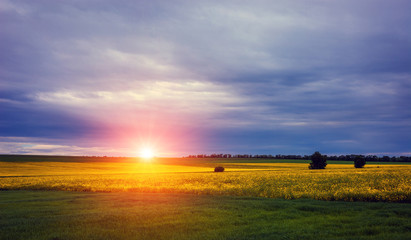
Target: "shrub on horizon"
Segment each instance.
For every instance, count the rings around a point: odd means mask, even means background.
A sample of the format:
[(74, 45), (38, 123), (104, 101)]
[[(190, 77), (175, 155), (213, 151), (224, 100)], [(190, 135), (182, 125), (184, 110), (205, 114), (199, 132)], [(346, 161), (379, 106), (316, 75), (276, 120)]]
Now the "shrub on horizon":
[(223, 172), (225, 170), (224, 167), (220, 166), (216, 167), (215, 166), (214, 172)]
[(311, 163), (310, 163), (308, 168), (311, 169), (325, 169), (326, 165), (327, 165), (326, 161), (327, 157), (326, 155), (321, 155), (317, 150), (315, 153), (311, 155), (310, 160), (311, 158)]
[(357, 168), (363, 168), (366, 163), (365, 157), (361, 155), (357, 155), (356, 157), (355, 155), (354, 162), (354, 167)]

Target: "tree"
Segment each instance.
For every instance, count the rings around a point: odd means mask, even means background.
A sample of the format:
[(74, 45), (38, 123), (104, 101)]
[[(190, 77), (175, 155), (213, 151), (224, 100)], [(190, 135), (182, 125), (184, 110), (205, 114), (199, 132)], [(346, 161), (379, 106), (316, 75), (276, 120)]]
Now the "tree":
[(354, 164), (355, 168), (363, 168), (363, 167), (366, 163), (365, 157), (362, 155), (359, 155), (355, 156), (354, 160)]
[(386, 162), (390, 162), (390, 157), (388, 156), (383, 156), (382, 159), (382, 161)]
[(325, 169), (326, 165), (327, 165), (326, 161), (327, 157), (326, 155), (321, 155), (320, 152), (316, 151), (315, 153), (310, 156), (311, 162), (309, 165), (309, 169)]

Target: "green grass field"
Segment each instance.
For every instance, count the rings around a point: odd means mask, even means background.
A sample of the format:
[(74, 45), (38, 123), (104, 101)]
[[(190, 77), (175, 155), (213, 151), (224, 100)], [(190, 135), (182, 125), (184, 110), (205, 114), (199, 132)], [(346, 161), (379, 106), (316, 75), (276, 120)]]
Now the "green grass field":
[[(0, 160), (0, 198), (0, 239), (44, 239), (48, 240), (79, 239), (411, 239), (411, 204), (411, 164), (368, 164), (362, 169), (354, 169), (353, 164), (329, 162), (326, 170), (308, 170), (308, 161), (294, 160), (272, 160), (250, 161), (229, 159), (157, 159), (150, 163), (140, 162), (136, 159), (86, 158), (76, 157), (21, 158)], [(226, 172), (214, 174), (213, 169), (217, 164), (226, 167)]]
[(91, 239), (385, 239), (389, 240), (400, 239), (410, 239), (411, 224), (409, 220), (411, 216), (411, 206), (407, 204), (390, 203), (336, 202), (309, 200), (285, 200), (262, 198), (219, 196), (203, 196), (188, 194), (158, 193), (95, 193), (35, 191), (2, 191), (0, 195), (0, 239), (5, 240), (32, 239), (64, 239), (68, 240)]

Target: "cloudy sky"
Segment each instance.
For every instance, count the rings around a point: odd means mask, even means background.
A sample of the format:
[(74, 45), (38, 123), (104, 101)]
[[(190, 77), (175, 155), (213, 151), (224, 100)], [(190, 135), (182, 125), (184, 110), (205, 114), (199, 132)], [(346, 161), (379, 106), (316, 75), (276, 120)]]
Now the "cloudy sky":
[(132, 0), (108, 1), (0, 0), (0, 153), (6, 153), (134, 156), (143, 145), (153, 148), (158, 156), (181, 156), (198, 153), (307, 154), (317, 151), (327, 154), (346, 154), (411, 155), (411, 0), (361, 0), (331, 1), (325, 0), (285, 1), (174, 1)]

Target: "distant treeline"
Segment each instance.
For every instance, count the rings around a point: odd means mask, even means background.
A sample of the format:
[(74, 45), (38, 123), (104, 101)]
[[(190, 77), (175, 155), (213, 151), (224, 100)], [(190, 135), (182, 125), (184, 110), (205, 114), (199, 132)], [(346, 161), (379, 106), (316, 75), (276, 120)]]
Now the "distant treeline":
[[(258, 154), (254, 155), (250, 154), (208, 154), (210, 155), (204, 154), (200, 154), (196, 155), (189, 155), (184, 158), (250, 158), (281, 159), (293, 159), (310, 160), (311, 155), (283, 155), (279, 154), (275, 155), (264, 155)], [(393, 157), (388, 156), (384, 156), (380, 157), (375, 155), (360, 155), (350, 154), (348, 155), (338, 155), (340, 156), (332, 155), (325, 155), (327, 158), (327, 160), (344, 161), (353, 161), (356, 156), (360, 156), (364, 157), (366, 161), (371, 162), (411, 162), (411, 156), (398, 156), (400, 157), (392, 156)]]
[[(62, 156), (40, 155), (22, 155), (4, 154), (0, 154), (0, 162), (13, 162), (46, 161), (69, 162), (136, 162), (135, 157), (117, 157), (95, 156)], [(254, 155), (250, 154), (200, 154), (196, 155), (189, 155), (182, 158), (231, 158), (266, 159), (286, 159), (307, 160), (311, 160), (311, 155), (283, 155), (279, 154), (275, 155), (259, 154)], [(359, 155), (351, 154), (349, 155), (341, 155), (337, 156), (333, 155), (325, 155), (327, 160), (346, 161), (353, 161), (356, 156), (363, 156), (367, 162), (411, 162), (411, 156), (405, 156), (395, 157), (385, 156), (379, 157), (375, 155)], [(178, 158), (163, 158), (169, 160)]]

